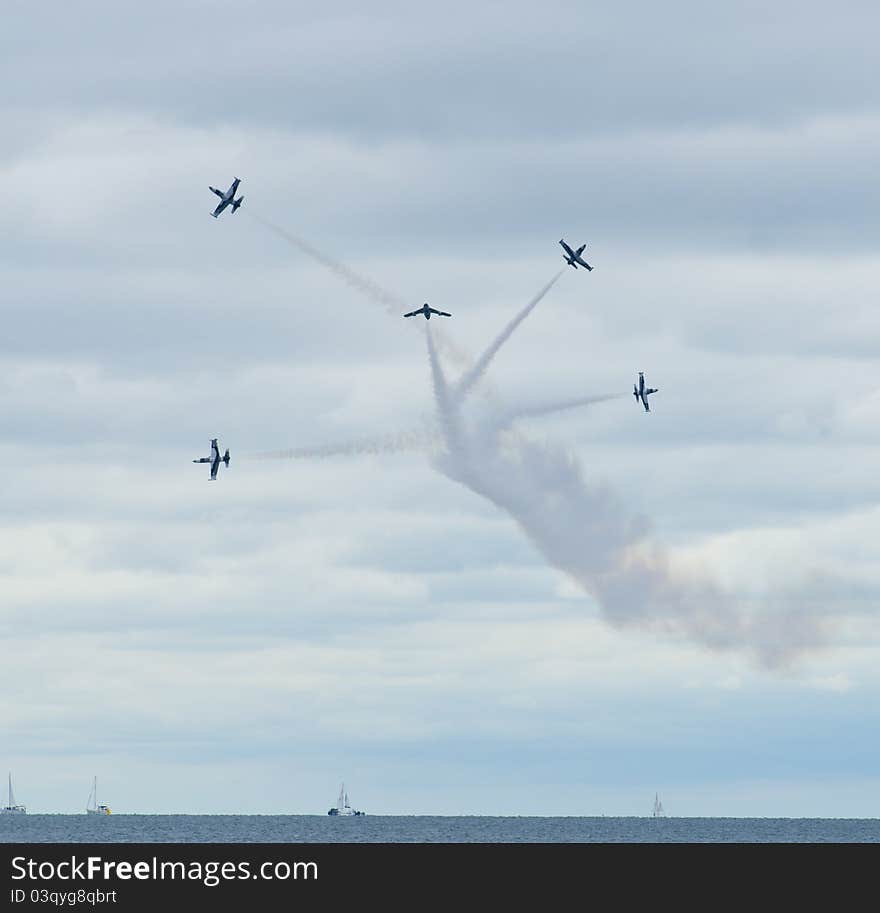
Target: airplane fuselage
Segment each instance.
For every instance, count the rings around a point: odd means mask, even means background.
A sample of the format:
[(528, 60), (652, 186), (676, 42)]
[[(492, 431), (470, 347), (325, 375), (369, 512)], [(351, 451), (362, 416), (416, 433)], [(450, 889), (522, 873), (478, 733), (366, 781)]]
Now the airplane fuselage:
[(236, 177), (229, 189), (225, 192), (211, 186), (208, 188), (221, 199), (211, 215), (217, 218), (227, 207), (231, 205), (233, 214), (238, 209), (243, 200), (243, 196), (236, 200), (235, 196), (241, 179)]
[(420, 315), (424, 316), (428, 320), (430, 320), (432, 314), (448, 317), (452, 316), (450, 313), (431, 308), (426, 302), (423, 306), (415, 310), (404, 315), (406, 317), (410, 317)]
[(191, 462), (196, 463), (209, 463), (211, 467), (209, 480), (215, 480), (216, 478), (220, 463), (223, 462), (228, 468), (230, 460), (230, 454), (227, 447), (225, 454), (221, 457), (217, 443), (217, 439), (211, 439), (211, 456), (195, 459)]
[(559, 242), (564, 251), (563, 257), (567, 264), (573, 268), (577, 269), (579, 265), (582, 266), (588, 270), (592, 270), (592, 266), (585, 261), (581, 255), (586, 248), (586, 244), (581, 245), (577, 250), (573, 249), (561, 238)]
[(639, 372), (639, 378), (638, 385), (634, 384), (633, 394), (635, 399), (642, 404), (646, 412), (650, 411), (648, 400), (648, 395), (658, 391), (654, 388), (646, 388), (643, 372)]

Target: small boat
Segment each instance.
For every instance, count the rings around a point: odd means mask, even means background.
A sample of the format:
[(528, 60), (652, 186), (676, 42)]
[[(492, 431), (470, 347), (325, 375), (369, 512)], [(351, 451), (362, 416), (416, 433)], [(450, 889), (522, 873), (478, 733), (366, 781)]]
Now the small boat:
[(664, 812), (662, 803), (659, 799), (659, 794), (655, 793), (655, 799), (653, 808), (652, 817), (664, 817)]
[(97, 804), (96, 776), (93, 781), (93, 785), (89, 795), (87, 804), (86, 813), (92, 815), (111, 815), (111, 810), (107, 805)]
[(7, 806), (0, 808), (0, 814), (13, 815), (22, 815), (26, 814), (26, 807), (23, 805), (16, 804), (12, 784), (10, 771), (8, 781), (8, 801)]
[(348, 795), (342, 783), (336, 806), (329, 809), (327, 814), (331, 816), (363, 816), (364, 812), (352, 809), (350, 805)]

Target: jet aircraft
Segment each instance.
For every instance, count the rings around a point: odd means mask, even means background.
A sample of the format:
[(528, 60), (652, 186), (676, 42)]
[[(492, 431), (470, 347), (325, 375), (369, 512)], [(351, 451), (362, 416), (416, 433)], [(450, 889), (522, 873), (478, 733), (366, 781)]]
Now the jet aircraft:
[(659, 391), (655, 388), (646, 388), (645, 385), (644, 376), (643, 372), (639, 372), (639, 380), (638, 385), (634, 384), (633, 394), (637, 401), (641, 401), (646, 412), (650, 411), (647, 397), (651, 394)]
[(215, 481), (221, 460), (228, 467), (230, 460), (230, 455), (228, 447), (222, 459), (218, 448), (217, 439), (211, 439), (211, 456), (192, 460), (195, 463), (209, 463), (211, 467), (210, 479)]
[(236, 200), (234, 196), (241, 180), (236, 176), (228, 191), (225, 193), (218, 189), (210, 186), (208, 188), (222, 200), (211, 214), (216, 218), (227, 206), (232, 205), (232, 213), (236, 211), (243, 201), (243, 195)]
[(564, 258), (568, 264), (576, 269), (580, 265), (591, 271), (594, 268), (586, 262), (581, 256), (587, 245), (583, 243), (577, 250), (573, 250), (562, 238), (559, 242), (565, 251)]
[(426, 302), (422, 307), (403, 315), (405, 317), (410, 317), (418, 315), (424, 315), (425, 318), (429, 320), (432, 313), (439, 316), (452, 317), (450, 313), (441, 311), (430, 307)]

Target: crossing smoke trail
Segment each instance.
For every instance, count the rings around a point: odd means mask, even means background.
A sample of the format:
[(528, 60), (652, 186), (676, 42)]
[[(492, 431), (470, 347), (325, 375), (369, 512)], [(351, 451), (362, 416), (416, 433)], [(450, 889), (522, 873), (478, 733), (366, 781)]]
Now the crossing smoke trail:
[[(255, 459), (318, 459), (349, 455), (370, 454), (390, 454), (435, 447), (445, 439), (440, 429), (435, 427), (408, 430), (316, 447), (293, 448), (257, 454)], [(468, 371), (453, 388), (448, 387), (444, 377), (441, 384), (444, 398), (461, 406), (494, 357), (519, 326), (556, 283), (565, 270), (560, 270), (507, 325)], [(500, 428), (521, 417), (539, 416), (614, 399), (617, 395), (605, 395), (539, 404), (523, 408), (509, 407), (489, 419), (496, 428)], [(376, 300), (383, 300), (379, 295), (387, 295), (379, 287), (348, 270), (300, 239), (270, 222), (254, 215), (258, 221), (345, 278), (351, 277), (353, 286), (372, 294), (372, 290), (378, 290)], [(433, 347), (438, 330), (429, 324), (427, 330), (428, 345)], [(439, 378), (434, 374), (435, 396)]]
[[(438, 434), (446, 445), (431, 461), (438, 471), (495, 504), (517, 523), (550, 565), (566, 573), (595, 598), (605, 619), (614, 626), (647, 628), (685, 638), (716, 649), (746, 649), (766, 666), (783, 666), (800, 652), (824, 644), (826, 619), (814, 612), (784, 608), (771, 614), (748, 612), (709, 580), (699, 580), (674, 572), (667, 550), (651, 540), (647, 522), (630, 515), (609, 487), (586, 484), (579, 460), (555, 446), (526, 440), (509, 427), (512, 411), (502, 414), (503, 422), (493, 421), (467, 428), (459, 409), (505, 342), (561, 276), (561, 271), (508, 325), (475, 363), (447, 342), (443, 347), (450, 355), (473, 366), (450, 388), (439, 361), (434, 339), (442, 340), (441, 333), (427, 325), (428, 354), (439, 425)], [(258, 221), (391, 312), (408, 304), (285, 230), (253, 214)], [(406, 433), (380, 438), (378, 444), (351, 442), (335, 453), (386, 452), (417, 441)], [(543, 415), (602, 399), (591, 397), (525, 409), (523, 414)], [(276, 452), (275, 459), (330, 455), (331, 447)]]
[(508, 324), (473, 366), (461, 378), (456, 386), (454, 395), (456, 402), (461, 402), (466, 398), (470, 391), (485, 373), (493, 358), (522, 322), (549, 292), (563, 274), (563, 267)]
[[(362, 454), (397, 453), (436, 445), (440, 437), (439, 430), (427, 431), (423, 429), (395, 433), (320, 447), (294, 448), (256, 455), (255, 459), (303, 459)], [(387, 313), (397, 315), (411, 304), (326, 254), (307, 241), (256, 213), (251, 208), (246, 211), (248, 216), (326, 268), (350, 286), (373, 301), (383, 306)], [(488, 366), (499, 350), (528, 315), (546, 295), (562, 275), (564, 268), (521, 310), (475, 363), (471, 357), (436, 328), (431, 336), (449, 357), (457, 363), (473, 365), (463, 376), (451, 395), (461, 404), (484, 374)], [(508, 415), (507, 420), (512, 420), (517, 415)]]
[[(317, 459), (368, 454), (380, 455), (419, 451), (430, 451), (445, 443), (446, 439), (442, 431), (435, 423), (424, 427), (311, 447), (291, 448), (255, 454), (249, 458), (260, 460), (298, 460)], [(570, 409), (580, 408), (620, 398), (629, 394), (611, 394), (540, 404), (520, 408), (512, 407), (498, 414), (490, 414), (487, 420), (491, 425), (500, 430), (520, 418), (539, 417)]]
[(587, 484), (579, 460), (552, 444), (534, 442), (490, 424), (466, 428), (456, 403), (452, 400), (429, 331), (428, 352), (437, 408), (448, 443), (431, 461), (438, 471), (494, 504), (513, 519), (550, 565), (566, 573), (595, 599), (605, 620), (615, 627), (648, 629), (687, 639), (714, 649), (744, 649), (769, 668), (789, 664), (800, 651), (821, 645), (825, 640), (823, 619), (816, 614), (783, 609), (770, 614), (750, 613), (712, 582), (675, 572), (668, 551), (651, 539), (647, 521), (629, 514), (616, 494), (606, 486)]
[(461, 439), (458, 415), (453, 411), (452, 400), (446, 380), (439, 363), (430, 326), (426, 326), (426, 335), (432, 378), (434, 396), (437, 407), (437, 415), (443, 430), (446, 444), (452, 450), (457, 451), (461, 445)]

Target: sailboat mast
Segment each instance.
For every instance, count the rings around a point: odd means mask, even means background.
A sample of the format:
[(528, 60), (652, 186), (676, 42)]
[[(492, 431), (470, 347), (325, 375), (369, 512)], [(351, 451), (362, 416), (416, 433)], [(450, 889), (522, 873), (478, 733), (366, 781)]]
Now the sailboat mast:
[(653, 817), (659, 817), (663, 815), (663, 807), (662, 803), (659, 799), (659, 793), (655, 793), (655, 799), (653, 813)]
[(14, 799), (12, 786), (11, 779), (11, 770), (8, 776), (8, 807), (13, 808), (14, 804), (13, 798)]

